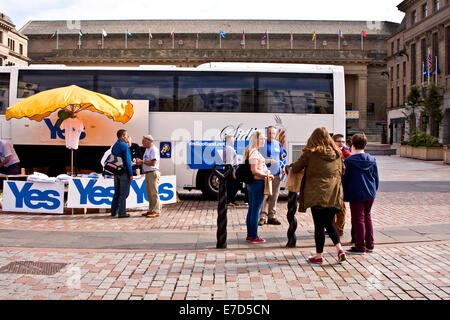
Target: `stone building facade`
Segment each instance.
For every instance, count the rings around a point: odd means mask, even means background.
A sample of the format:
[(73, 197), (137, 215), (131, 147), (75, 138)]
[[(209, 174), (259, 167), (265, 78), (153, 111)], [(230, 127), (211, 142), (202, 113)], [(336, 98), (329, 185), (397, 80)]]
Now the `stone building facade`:
[[(420, 117), (420, 105), (411, 116), (412, 110), (407, 104), (407, 97), (413, 86), (418, 87), (423, 99), (430, 84), (435, 82), (443, 99), (443, 109), (444, 119), (440, 125), (439, 136), (441, 143), (450, 144), (450, 0), (405, 0), (396, 7), (406, 15), (405, 16), (397, 31), (392, 34), (387, 43), (388, 52), (387, 63), (388, 75), (387, 98), (388, 122), (389, 128), (388, 133), (390, 142), (395, 144), (408, 139), (413, 121), (417, 128), (430, 132), (430, 127), (429, 119)], [(429, 77), (428, 71), (432, 73)]]
[[(386, 100), (387, 80), (383, 73), (386, 69), (386, 58), (388, 53), (387, 40), (398, 27), (396, 23), (377, 21), (373, 22), (361, 21), (292, 21), (260, 20), (95, 20), (83, 21), (30, 21), (21, 30), (29, 39), (29, 55), (35, 64), (56, 64), (92, 66), (132, 66), (162, 64), (192, 67), (208, 62), (251, 62), (328, 64), (343, 65), (345, 70), (346, 102), (346, 110), (359, 110), (360, 119), (347, 121), (347, 134), (362, 130), (374, 141), (381, 141), (383, 131), (386, 127)], [(225, 37), (220, 37), (220, 29), (225, 33)], [(339, 29), (343, 36), (339, 38)]]
[(25, 66), (29, 64), (30, 60), (27, 56), (28, 48), (28, 38), (23, 34), (19, 32), (15, 29), (15, 26), (11, 20), (6, 14), (0, 13), (0, 66), (25, 65)]

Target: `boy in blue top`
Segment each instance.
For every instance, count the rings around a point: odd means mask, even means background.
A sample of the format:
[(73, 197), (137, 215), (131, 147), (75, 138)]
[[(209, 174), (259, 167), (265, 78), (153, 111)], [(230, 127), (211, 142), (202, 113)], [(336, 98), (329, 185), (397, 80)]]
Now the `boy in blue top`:
[(126, 169), (124, 173), (120, 175), (114, 175), (114, 194), (111, 206), (111, 216), (114, 217), (117, 213), (119, 218), (123, 218), (130, 217), (130, 215), (126, 213), (126, 200), (129, 194), (130, 188), (130, 184), (133, 179), (132, 163), (131, 158), (131, 154), (130, 149), (128, 145), (128, 139), (129, 139), (127, 131), (123, 129), (117, 130), (117, 142), (113, 145), (111, 153), (115, 156), (123, 158), (122, 159)]
[(378, 171), (375, 158), (368, 154), (364, 153), (364, 149), (367, 144), (367, 139), (365, 135), (359, 133), (352, 136), (352, 145), (354, 149), (351, 156), (344, 161), (346, 169), (342, 181), (344, 193), (344, 202), (350, 202), (352, 228), (354, 233), (355, 246), (345, 252), (351, 254), (361, 254), (373, 252), (374, 246), (373, 229), (371, 217), (371, 208), (375, 199), (379, 183)]
[(264, 225), (265, 223), (277, 225), (282, 224), (276, 217), (276, 205), (279, 194), (280, 187), (282, 176), (284, 173), (284, 169), (286, 162), (285, 156), (286, 154), (279, 141), (276, 140), (277, 129), (270, 125), (267, 129), (267, 140), (263, 147), (258, 150), (266, 160), (266, 165), (270, 172), (275, 177), (272, 181), (272, 195), (264, 196), (264, 200), (262, 206), (260, 216), (259, 225)]

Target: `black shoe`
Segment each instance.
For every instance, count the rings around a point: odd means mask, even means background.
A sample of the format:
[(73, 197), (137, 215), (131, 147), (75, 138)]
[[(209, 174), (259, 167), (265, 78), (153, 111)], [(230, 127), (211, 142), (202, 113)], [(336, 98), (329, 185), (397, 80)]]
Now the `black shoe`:
[(126, 214), (121, 216), (119, 214), (118, 218), (126, 218), (130, 217), (130, 214)]

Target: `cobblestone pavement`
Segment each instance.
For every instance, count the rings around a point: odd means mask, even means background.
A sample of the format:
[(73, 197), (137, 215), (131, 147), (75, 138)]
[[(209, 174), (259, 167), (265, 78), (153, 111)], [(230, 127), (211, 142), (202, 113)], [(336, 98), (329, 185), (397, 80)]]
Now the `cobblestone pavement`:
[[(448, 300), (450, 293), (450, 167), (438, 162), (426, 162), (395, 157), (377, 157), (380, 171), (381, 185), (373, 210), (376, 248), (373, 253), (360, 256), (349, 256), (346, 262), (337, 265), (334, 249), (327, 240), (324, 265), (310, 265), (305, 259), (314, 252), (313, 227), (310, 213), (298, 213), (297, 248), (284, 248), (283, 244), (288, 226), (285, 213), (287, 203), (285, 198), (280, 200), (278, 207), (281, 226), (267, 225), (260, 227), (260, 234), (268, 239), (266, 244), (250, 245), (240, 238), (245, 236), (246, 207), (231, 208), (228, 212), (228, 228), (230, 244), (227, 250), (217, 250), (214, 246), (218, 202), (202, 200), (197, 194), (184, 196), (179, 203), (165, 206), (161, 217), (153, 219), (141, 217), (139, 211), (131, 212), (132, 219), (110, 219), (106, 213), (51, 215), (24, 214), (0, 212), (0, 263), (0, 299), (77, 299), (81, 300), (144, 299), (154, 300), (171, 299), (255, 299), (268, 300), (291, 299), (313, 299)], [(64, 267), (53, 275), (36, 274), (43, 270), (35, 266), (31, 274), (20, 274), (8, 268), (8, 264), (22, 261), (64, 263)], [(119, 240), (124, 237), (140, 239), (147, 234), (149, 239), (165, 238), (163, 246), (146, 249), (144, 243), (126, 250), (127, 246), (114, 245), (107, 250), (99, 244), (109, 240), (112, 234)], [(88, 249), (73, 242), (64, 242), (73, 235), (86, 238), (93, 248)], [(61, 245), (47, 248), (38, 241), (52, 235)], [(348, 213), (344, 243), (348, 240), (350, 218)], [(193, 248), (188, 245), (194, 235), (199, 246)], [(21, 242), (26, 236), (30, 237), (27, 243)], [(204, 245), (208, 240), (213, 245)], [(417, 232), (412, 237), (411, 230)]]

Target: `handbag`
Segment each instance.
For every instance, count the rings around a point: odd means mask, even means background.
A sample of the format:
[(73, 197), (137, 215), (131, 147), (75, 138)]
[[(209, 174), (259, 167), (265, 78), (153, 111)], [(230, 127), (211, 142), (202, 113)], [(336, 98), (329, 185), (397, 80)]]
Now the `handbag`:
[(295, 173), (293, 171), (291, 167), (290, 169), (287, 178), (285, 189), (286, 189), (291, 192), (300, 192), (300, 188), (302, 180), (304, 176), (304, 170), (299, 171), (301, 172)]
[(242, 182), (246, 184), (250, 184), (254, 182), (254, 178), (253, 174), (251, 170), (251, 167), (249, 163), (249, 160), (247, 159), (244, 164), (239, 165), (239, 166), (236, 170), (235, 174), (237, 182)]
[(272, 189), (272, 180), (270, 179), (269, 178), (268, 174), (265, 178), (265, 184), (264, 191), (264, 195), (268, 195), (271, 196), (273, 192)]
[(120, 175), (124, 173), (125, 171), (125, 167), (122, 158), (114, 155), (110, 154), (107, 158), (105, 162), (104, 169), (105, 172), (114, 175)]

